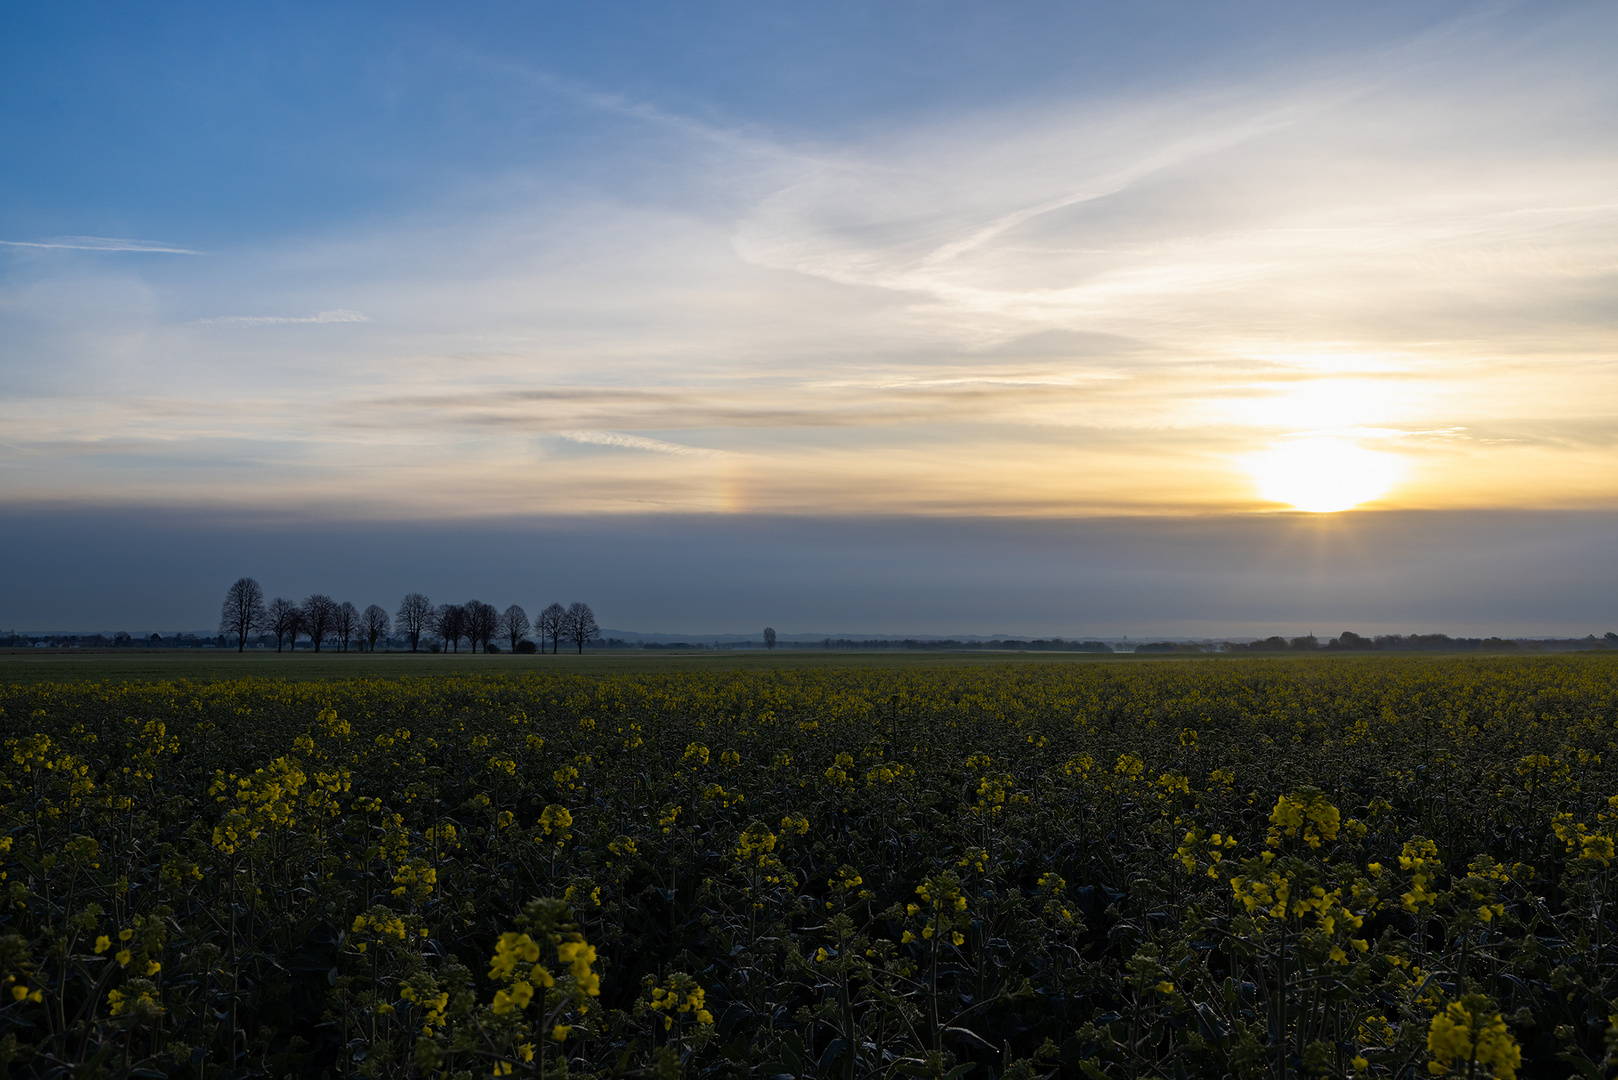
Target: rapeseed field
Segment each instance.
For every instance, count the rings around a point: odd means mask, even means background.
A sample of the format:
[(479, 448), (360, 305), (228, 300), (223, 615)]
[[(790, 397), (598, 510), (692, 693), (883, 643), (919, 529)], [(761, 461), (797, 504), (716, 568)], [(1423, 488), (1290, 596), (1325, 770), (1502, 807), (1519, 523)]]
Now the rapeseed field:
[(723, 1077), (1609, 1077), (1618, 1061), (1618, 919), (1611, 880), (1618, 834), (1618, 658), (1586, 655), (1512, 659), (1390, 659), (498, 676), (296, 682), (63, 683), (0, 687), (0, 1076), (342, 1077), (662, 1076)]

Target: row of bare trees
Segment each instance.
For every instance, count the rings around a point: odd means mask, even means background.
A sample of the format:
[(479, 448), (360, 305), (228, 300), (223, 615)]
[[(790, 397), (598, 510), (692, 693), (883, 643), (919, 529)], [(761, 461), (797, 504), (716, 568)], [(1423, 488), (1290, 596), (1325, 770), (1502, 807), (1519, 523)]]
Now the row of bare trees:
[(436, 639), (442, 649), (457, 652), (463, 640), (472, 652), (489, 651), (492, 643), (502, 640), (512, 652), (520, 651), (531, 635), (538, 637), (541, 650), (547, 642), (553, 655), (565, 640), (580, 651), (599, 636), (599, 628), (590, 606), (577, 601), (566, 607), (553, 602), (531, 620), (521, 605), (512, 605), (503, 611), (477, 600), (435, 606), (423, 593), (407, 593), (395, 615), (373, 603), (362, 611), (350, 602), (339, 602), (325, 594), (313, 594), (300, 602), (278, 597), (267, 602), (258, 581), (245, 576), (229, 587), (222, 607), (219, 632), (236, 639), (240, 653), (249, 637), (259, 632), (275, 636), (277, 653), (295, 648), (299, 636), (308, 637), (315, 652), (328, 642), (347, 652), (352, 645), (361, 650), (375, 651), (378, 642), (397, 634), (414, 652)]

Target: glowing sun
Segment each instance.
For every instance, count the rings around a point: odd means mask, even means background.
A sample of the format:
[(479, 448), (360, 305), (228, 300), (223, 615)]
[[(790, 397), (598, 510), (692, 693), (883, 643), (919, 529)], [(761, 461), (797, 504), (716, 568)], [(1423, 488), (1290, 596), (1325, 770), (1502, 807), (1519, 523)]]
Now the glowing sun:
[(1248, 457), (1247, 466), (1264, 498), (1292, 505), (1295, 509), (1317, 514), (1346, 510), (1385, 494), (1399, 479), (1404, 469), (1398, 456), (1367, 449), (1350, 440), (1335, 437), (1315, 436), (1283, 440), (1272, 449)]

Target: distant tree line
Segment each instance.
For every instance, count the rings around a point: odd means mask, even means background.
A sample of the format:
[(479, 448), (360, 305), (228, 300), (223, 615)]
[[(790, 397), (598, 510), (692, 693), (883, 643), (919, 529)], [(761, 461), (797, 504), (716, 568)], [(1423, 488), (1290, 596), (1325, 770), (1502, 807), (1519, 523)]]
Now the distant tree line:
[(243, 576), (228, 588), (222, 606), (218, 631), (242, 652), (250, 640), (273, 638), (277, 652), (295, 650), (301, 637), (314, 652), (326, 647), (342, 651), (376, 651), (379, 645), (407, 647), (412, 653), (420, 650), (457, 652), (464, 641), (471, 652), (538, 652), (548, 644), (553, 655), (565, 641), (581, 652), (601, 635), (590, 605), (575, 602), (565, 607), (554, 601), (531, 620), (523, 606), (512, 604), (503, 611), (479, 600), (435, 605), (423, 593), (407, 593), (394, 613), (374, 603), (361, 610), (354, 604), (317, 592), (300, 601), (279, 597), (267, 601), (263, 589), (255, 579)]
[(1065, 640), (1058, 637), (1047, 639), (993, 639), (981, 641), (965, 641), (953, 639), (868, 639), (826, 638), (813, 643), (813, 647), (842, 650), (849, 649), (952, 650), (997, 650), (1111, 653), (1114, 649), (1104, 642), (1091, 640), (1081, 641)]
[(1527, 640), (1490, 638), (1454, 637), (1441, 633), (1409, 635), (1382, 635), (1367, 637), (1345, 630), (1338, 637), (1323, 641), (1313, 635), (1290, 638), (1274, 636), (1245, 643), (1203, 643), (1166, 641), (1142, 643), (1135, 647), (1136, 653), (1249, 653), (1298, 652), (1409, 652), (1432, 651), (1461, 652), (1473, 651), (1562, 650), (1618, 648), (1618, 633), (1608, 632), (1602, 639), (1592, 635), (1582, 638)]

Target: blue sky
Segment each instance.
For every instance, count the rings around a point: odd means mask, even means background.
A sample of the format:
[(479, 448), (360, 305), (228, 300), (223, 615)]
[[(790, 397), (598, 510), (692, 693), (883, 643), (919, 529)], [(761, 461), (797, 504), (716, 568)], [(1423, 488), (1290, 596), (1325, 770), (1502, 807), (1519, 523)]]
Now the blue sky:
[[(1618, 14), (1610, 4), (521, 4), (439, 5), (11, 5), (0, 12), (0, 506), (50, 531), (98, 513), (130, 530), (154, 509), (216, 538), (240, 520), (321, 521), (385, 538), (425, 519), (466, 532), (564, 519), (603, 537), (640, 535), (649, 519), (703, 537), (709, 521), (838, 520), (827, 554), (852, 562), (907, 549), (887, 521), (988, 522), (1010, 552), (1037, 522), (1129, 521), (1168, 539), (1213, 520), (1285, 518), (1301, 510), (1466, 522), (1486, 561), (1526, 551), (1520, 527), (1478, 528), (1489, 514), (1536, 514), (1547, 535), (1617, 504), (1618, 84), (1609, 57)], [(896, 591), (878, 632), (972, 631), (915, 592)], [(0, 624), (53, 625), (36, 583), (0, 594)], [(1158, 610), (1149, 580), (1129, 578), (1163, 633), (1217, 616)], [(734, 618), (717, 611), (692, 631), (745, 627), (758, 589), (736, 587)], [(830, 580), (782, 563), (815, 619)], [(1548, 601), (1520, 617), (1545, 632), (1586, 616)], [(1055, 564), (1040, 556), (1022, 578), (1031, 613)], [(1103, 582), (1125, 572), (1091, 545), (1078, 568)], [(1611, 570), (1578, 556), (1594, 594), (1618, 599)], [(678, 604), (607, 619), (677, 628)], [(1030, 614), (1030, 631), (1063, 632), (1060, 618)], [(1308, 620), (1278, 601), (1274, 620)]]
[[(646, 194), (641, 178), (616, 171), (624, 156), (688, 153), (658, 116), (735, 135), (828, 146), (1005, 107), (1061, 106), (1076, 97), (1125, 98), (1243, 79), (1258, 71), (1302, 74), (1475, 17), (1476, 7), (1454, 4), (1327, 5), (1154, 3), (1119, 5), (934, 3), (762, 5), (739, 3), (694, 5), (490, 3), (451, 9), (435, 4), (253, 5), (251, 10), (179, 3), (141, 9), (116, 4), (12, 5), (4, 13), (5, 176), (0, 179), (6, 235), (151, 234), (206, 248), (387, 218), (460, 189), (535, 170), (552, 182)], [(1507, 9), (1492, 19), (1507, 26), (1518, 19)]]

